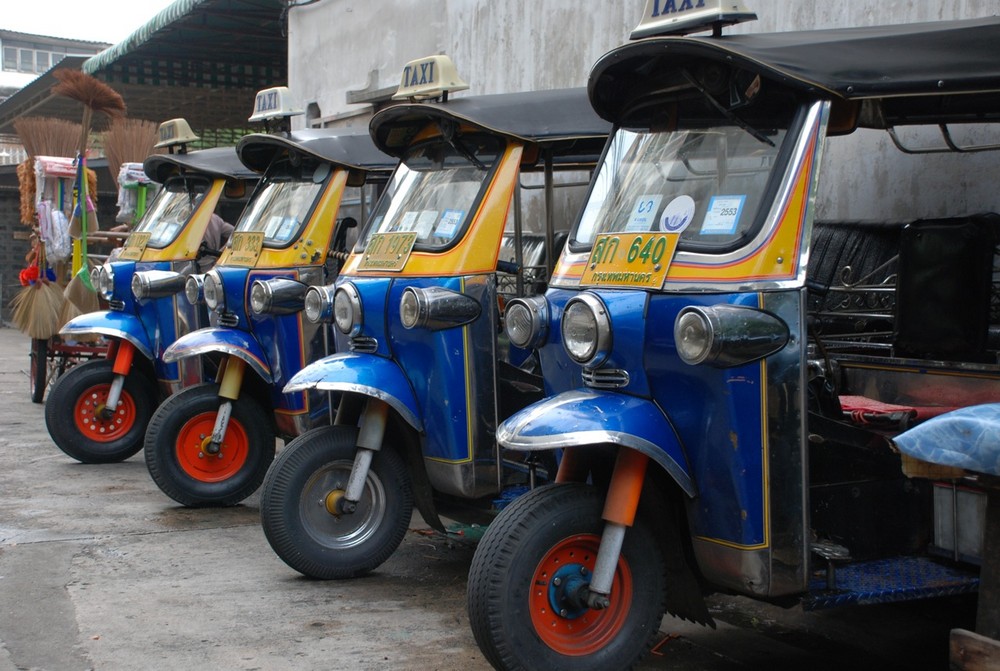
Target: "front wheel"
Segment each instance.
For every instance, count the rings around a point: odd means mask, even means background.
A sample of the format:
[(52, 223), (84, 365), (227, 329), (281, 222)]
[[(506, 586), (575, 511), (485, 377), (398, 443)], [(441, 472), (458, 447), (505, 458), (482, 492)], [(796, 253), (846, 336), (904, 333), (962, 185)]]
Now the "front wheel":
[(394, 449), (384, 448), (374, 454), (361, 499), (353, 513), (341, 513), (336, 502), (344, 494), (356, 451), (357, 429), (339, 426), (313, 429), (290, 442), (271, 466), (263, 486), (260, 503), (262, 524), (267, 540), (278, 556), (292, 568), (309, 577), (323, 579), (351, 578), (372, 570), (384, 562), (400, 544), (408, 527), (413, 507), (412, 485), (403, 461)]
[(113, 371), (114, 362), (105, 358), (86, 362), (71, 368), (56, 380), (49, 394), (44, 413), (46, 426), (52, 439), (63, 452), (82, 463), (112, 463), (124, 460), (134, 455), (142, 448), (144, 435), (156, 404), (156, 385), (145, 375), (134, 369), (126, 375), (118, 404), (113, 412), (107, 412), (105, 405), (115, 375)]
[(165, 494), (185, 506), (198, 507), (234, 505), (252, 494), (260, 485), (275, 454), (275, 434), (268, 415), (258, 402), (245, 396), (232, 401), (232, 411), (221, 447), (217, 453), (212, 453), (209, 448), (218, 410), (222, 401), (217, 384), (201, 384), (176, 392), (155, 411), (146, 432), (144, 450), (146, 463), (151, 477)]
[(480, 649), (495, 668), (509, 670), (546, 669), (556, 671), (631, 669), (649, 649), (665, 609), (665, 561), (653, 534), (641, 517), (626, 533), (623, 548), (614, 575), (608, 609), (590, 609), (578, 599), (580, 588), (589, 584), (598, 551), (604, 523), (601, 518), (604, 503), (602, 491), (590, 486), (576, 483), (544, 486), (517, 499), (493, 520), (476, 549), (469, 575), (467, 600), (470, 624)]

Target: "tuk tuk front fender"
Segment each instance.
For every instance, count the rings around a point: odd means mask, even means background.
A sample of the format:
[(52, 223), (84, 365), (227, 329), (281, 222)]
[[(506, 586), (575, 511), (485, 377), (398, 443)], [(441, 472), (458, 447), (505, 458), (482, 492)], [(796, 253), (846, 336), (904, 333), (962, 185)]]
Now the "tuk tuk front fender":
[(150, 360), (154, 359), (153, 347), (140, 320), (133, 314), (108, 310), (109, 311), (98, 311), (82, 314), (68, 321), (60, 330), (60, 335), (71, 338), (77, 336), (98, 334), (104, 336), (117, 338), (128, 341), (144, 356)]
[(695, 496), (697, 491), (689, 471), (684, 453), (674, 430), (660, 409), (649, 400), (622, 394), (589, 390), (575, 390), (560, 394), (527, 407), (501, 423), (497, 430), (497, 442), (505, 448), (522, 451), (546, 450), (588, 445), (608, 444), (621, 445), (645, 454), (667, 471), (688, 496)]
[(283, 390), (285, 394), (313, 389), (361, 394), (382, 400), (399, 413), (402, 418), (416, 430), (422, 432), (423, 426), (420, 410), (408, 379), (398, 364), (389, 359), (369, 354), (355, 353), (338, 353), (313, 362), (294, 375)]
[(246, 362), (268, 385), (273, 384), (273, 374), (262, 349), (256, 340), (249, 333), (229, 328), (212, 327), (197, 330), (181, 337), (166, 349), (163, 355), (163, 360), (168, 363), (178, 361), (182, 359), (207, 353), (216, 352), (235, 356)]

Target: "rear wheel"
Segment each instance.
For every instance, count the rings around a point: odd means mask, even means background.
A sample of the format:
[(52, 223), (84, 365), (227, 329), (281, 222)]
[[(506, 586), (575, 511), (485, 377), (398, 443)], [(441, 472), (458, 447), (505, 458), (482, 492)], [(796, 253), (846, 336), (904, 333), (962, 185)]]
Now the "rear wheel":
[(356, 451), (356, 429), (338, 426), (328, 426), (309, 431), (288, 444), (270, 468), (261, 493), (261, 521), (268, 542), (281, 559), (294, 569), (307, 576), (322, 579), (350, 578), (371, 571), (391, 556), (404, 537), (412, 515), (413, 501), (411, 482), (402, 459), (393, 449), (384, 448), (374, 454), (361, 499), (353, 513), (338, 512), (337, 501), (344, 494)]
[(112, 360), (102, 359), (85, 362), (69, 369), (56, 380), (52, 387), (45, 408), (45, 422), (50, 435), (58, 447), (71, 457), (85, 463), (109, 463), (121, 461), (134, 455), (142, 448), (144, 435), (156, 404), (156, 386), (148, 377), (133, 369), (126, 376), (118, 404), (113, 412), (106, 412), (106, 401), (114, 376)]
[(515, 500), (493, 520), (475, 552), (468, 580), (468, 612), (473, 633), (486, 658), (498, 669), (596, 670), (631, 669), (649, 649), (665, 609), (665, 569), (663, 556), (651, 530), (641, 518), (627, 531), (621, 555), (614, 574), (608, 609), (589, 609), (580, 599), (580, 588), (589, 585), (603, 531), (603, 493), (593, 487), (575, 483), (541, 487)]
[(201, 384), (180, 391), (170, 397), (154, 413), (145, 436), (145, 459), (150, 475), (163, 492), (179, 503), (193, 507), (234, 505), (252, 494), (260, 485), (275, 454), (275, 433), (264, 408), (251, 398), (242, 397), (232, 402), (232, 411), (221, 447), (217, 453), (212, 453), (209, 448), (216, 418), (222, 400), (218, 395), (219, 387), (215, 384)]

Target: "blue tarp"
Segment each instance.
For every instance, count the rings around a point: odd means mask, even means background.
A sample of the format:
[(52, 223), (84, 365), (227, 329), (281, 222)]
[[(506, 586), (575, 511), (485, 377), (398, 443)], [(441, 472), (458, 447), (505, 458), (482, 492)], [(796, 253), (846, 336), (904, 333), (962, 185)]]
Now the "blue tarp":
[(1000, 403), (966, 407), (932, 418), (895, 437), (894, 442), (902, 453), (925, 462), (961, 468), (980, 473), (1000, 476)]

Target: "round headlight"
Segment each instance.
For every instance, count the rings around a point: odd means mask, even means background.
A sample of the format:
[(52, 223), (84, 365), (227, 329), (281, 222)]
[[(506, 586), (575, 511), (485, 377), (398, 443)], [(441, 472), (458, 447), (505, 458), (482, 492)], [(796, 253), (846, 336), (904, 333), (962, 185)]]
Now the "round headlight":
[(327, 286), (314, 286), (307, 289), (304, 299), (304, 311), (307, 319), (312, 323), (329, 322), (332, 318), (332, 295), (333, 287)]
[(206, 304), (210, 309), (220, 312), (225, 309), (224, 290), (222, 285), (221, 278), (217, 272), (210, 271), (204, 275), (203, 293)]
[(114, 286), (114, 271), (110, 265), (105, 265), (100, 268), (97, 285), (97, 289), (105, 299), (109, 300), (113, 298)]
[(252, 311), (256, 314), (262, 314), (270, 310), (271, 304), (271, 293), (267, 284), (258, 280), (252, 283), (250, 294), (250, 303)]
[(357, 288), (351, 283), (345, 283), (336, 290), (333, 303), (333, 318), (338, 329), (343, 333), (350, 336), (355, 336), (360, 333), (363, 323), (363, 316), (361, 300)]
[(563, 345), (570, 357), (579, 363), (592, 367), (599, 365), (606, 359), (610, 352), (611, 338), (611, 327), (607, 311), (603, 303), (596, 295), (584, 293), (573, 298), (567, 303), (562, 316), (561, 326)]
[(400, 301), (400, 320), (405, 329), (411, 329), (416, 326), (420, 318), (421, 309), (419, 297), (414, 289), (411, 286), (404, 291)]
[(504, 324), (506, 333), (512, 344), (517, 347), (522, 348), (536, 347), (543, 342), (547, 331), (548, 315), (548, 304), (544, 296), (534, 296), (526, 298), (517, 298), (508, 303), (504, 315)]
[(203, 298), (203, 288), (204, 276), (200, 274), (188, 276), (185, 285), (185, 295), (188, 301), (193, 305), (199, 304)]
[(688, 309), (680, 314), (675, 322), (674, 329), (674, 338), (678, 354), (683, 361), (692, 365), (700, 363), (707, 358), (712, 349), (714, 337), (714, 330), (710, 321), (703, 312), (692, 309)]
[(134, 273), (131, 279), (130, 285), (133, 296), (137, 299), (142, 299), (146, 297), (148, 293), (149, 286), (148, 282), (144, 281), (144, 275), (141, 273)]

